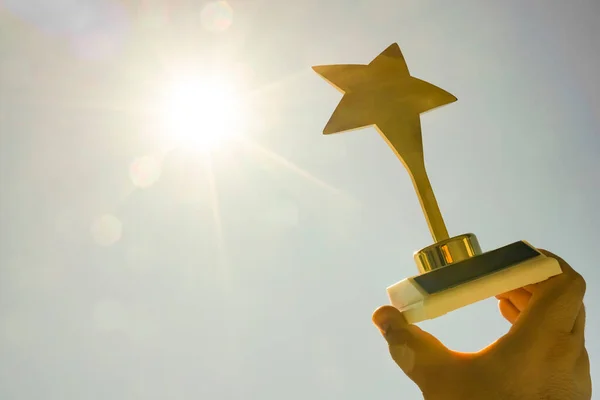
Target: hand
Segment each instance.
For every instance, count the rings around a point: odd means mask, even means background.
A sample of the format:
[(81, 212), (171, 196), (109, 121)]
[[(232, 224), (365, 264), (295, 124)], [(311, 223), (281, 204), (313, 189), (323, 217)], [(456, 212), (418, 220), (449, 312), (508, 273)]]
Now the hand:
[(542, 251), (545, 255), (558, 259), (563, 273), (540, 283), (506, 293), (498, 296), (500, 312), (512, 325), (508, 333), (486, 348), (476, 353), (460, 353), (447, 349), (438, 339), (414, 325), (407, 324), (401, 313), (395, 308), (388, 306), (381, 307), (373, 314), (373, 321), (380, 330), (388, 343), (391, 356), (400, 368), (419, 386), (426, 400), (509, 399), (520, 400), (549, 399), (591, 400), (591, 382), (589, 360), (584, 341), (585, 311), (583, 304), (585, 289), (585, 280), (563, 260), (548, 252)]

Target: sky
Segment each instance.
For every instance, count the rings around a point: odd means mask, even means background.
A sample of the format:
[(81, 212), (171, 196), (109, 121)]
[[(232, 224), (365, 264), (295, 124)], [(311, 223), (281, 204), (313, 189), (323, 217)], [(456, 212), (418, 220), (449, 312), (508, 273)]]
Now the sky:
[[(412, 75), (453, 93), (459, 101), (421, 116), (427, 170), (450, 234), (475, 233), (485, 251), (523, 239), (562, 256), (587, 279), (588, 342), (594, 385), (600, 384), (596, 364), (600, 358), (599, 272), (594, 249), (600, 236), (600, 136), (600, 51), (597, 1), (353, 0), (302, 1), (232, 0), (228, 3), (185, 0), (0, 0), (0, 399), (40, 399), (311, 399), (421, 398), (417, 387), (390, 361), (384, 341), (370, 320), (373, 310), (388, 302), (385, 287), (418, 273), (411, 254), (432, 241), (407, 172), (373, 128), (326, 136), (320, 133), (342, 96), (309, 68), (316, 64), (367, 63), (394, 41), (401, 47)], [(509, 328), (492, 298), (420, 324), (454, 350), (477, 351), (503, 335)], [(220, 109), (215, 99), (191, 99), (196, 128), (179, 137), (165, 115), (174, 82), (198, 82), (213, 89), (217, 80), (226, 80), (239, 106)], [(209, 137), (234, 119), (233, 135), (209, 151), (193, 137)]]

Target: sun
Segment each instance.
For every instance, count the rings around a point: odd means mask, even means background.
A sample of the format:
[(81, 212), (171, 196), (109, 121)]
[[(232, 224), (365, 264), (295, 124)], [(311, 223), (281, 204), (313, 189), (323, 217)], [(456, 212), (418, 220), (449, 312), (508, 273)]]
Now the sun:
[(229, 140), (240, 133), (244, 113), (234, 86), (225, 79), (218, 77), (208, 77), (203, 79), (196, 77), (188, 77), (176, 80), (169, 86), (164, 108), (166, 126), (169, 135), (176, 147), (189, 148), (202, 151), (212, 151), (220, 147)]

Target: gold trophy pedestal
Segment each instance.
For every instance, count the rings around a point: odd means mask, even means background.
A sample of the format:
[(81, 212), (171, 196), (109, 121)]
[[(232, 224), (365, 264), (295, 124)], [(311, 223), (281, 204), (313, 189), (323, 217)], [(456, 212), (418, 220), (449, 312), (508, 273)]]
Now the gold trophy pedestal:
[(432, 236), (435, 243), (415, 253), (414, 257), (420, 274), (403, 280), (386, 289), (392, 305), (402, 311), (409, 324), (433, 318), (467, 305), (520, 287), (539, 282), (562, 272), (557, 261), (544, 255), (525, 241), (520, 241), (483, 254), (475, 235), (470, 233), (450, 238), (425, 169), (420, 120), (420, 114), (455, 101), (456, 97), (442, 89), (410, 75), (408, 68), (398, 45), (392, 44), (368, 64), (330, 65), (314, 66), (314, 70), (344, 95), (324, 129), (323, 134), (332, 134), (370, 126), (374, 126), (404, 165), (410, 175)]
[(409, 324), (435, 318), (462, 307), (524, 286), (542, 281), (561, 273), (558, 261), (542, 254), (535, 248), (525, 241), (520, 241), (486, 253), (481, 253), (476, 237), (472, 234), (460, 235), (427, 247), (415, 253), (414, 257), (420, 272), (417, 276), (407, 278), (387, 288), (388, 296), (392, 305), (401, 311)]

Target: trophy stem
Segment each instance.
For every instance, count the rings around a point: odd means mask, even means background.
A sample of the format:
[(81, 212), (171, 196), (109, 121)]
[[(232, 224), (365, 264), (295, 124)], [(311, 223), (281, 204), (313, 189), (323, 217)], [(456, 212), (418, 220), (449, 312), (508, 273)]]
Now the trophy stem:
[(448, 239), (449, 239), (449, 235), (427, 174), (424, 164), (419, 163), (419, 166), (413, 165), (407, 168), (410, 174), (429, 228), (431, 234), (435, 243)]

